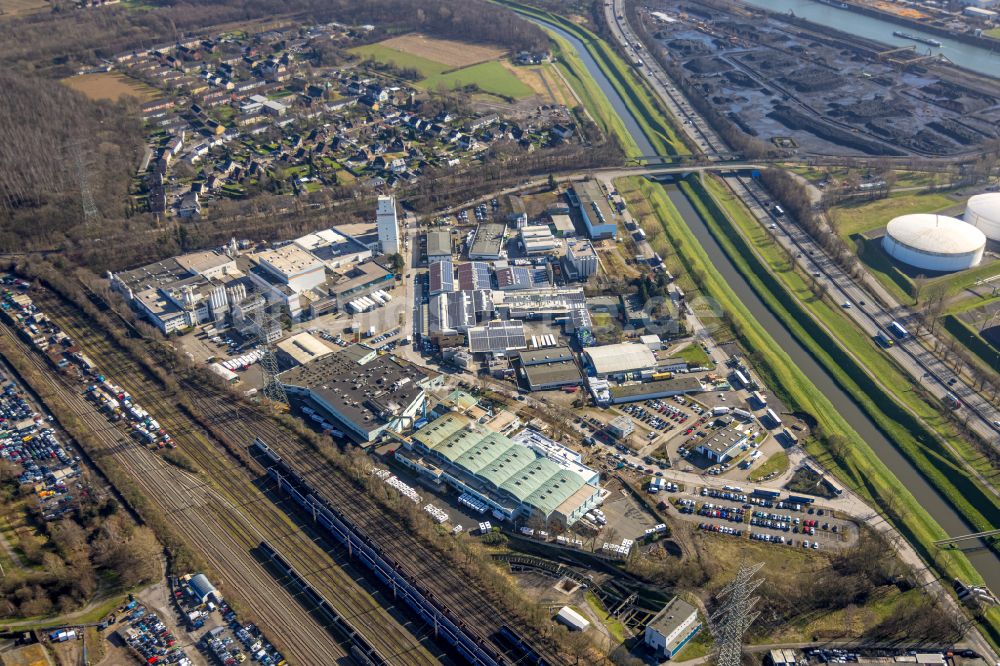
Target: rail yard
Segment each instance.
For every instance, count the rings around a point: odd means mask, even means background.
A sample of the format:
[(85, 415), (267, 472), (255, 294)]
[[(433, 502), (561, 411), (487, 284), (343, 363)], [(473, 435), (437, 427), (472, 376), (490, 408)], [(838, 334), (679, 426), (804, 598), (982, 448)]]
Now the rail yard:
[(158, 420), (172, 433), (179, 449), (194, 462), (205, 479), (179, 468), (124, 435), (85, 399), (81, 388), (51, 375), (45, 361), (18, 340), (25, 359), (40, 369), (68, 408), (102, 440), (103, 448), (87, 453), (100, 464), (105, 457), (116, 463), (169, 518), (183, 538), (216, 569), (222, 582), (270, 634), (288, 637), (277, 641), (291, 658), (309, 663), (323, 663), (331, 654), (345, 656), (348, 650), (326, 628), (324, 619), (312, 616), (308, 600), (299, 599), (294, 590), (285, 590), (252, 554), (264, 539), (280, 544), (291, 563), (310, 574), (310, 584), (340, 605), (335, 609), (351, 622), (363, 617), (366, 627), (378, 626), (369, 639), (387, 654), (406, 655), (407, 663), (437, 663), (419, 636), (412, 635), (330, 558), (312, 534), (303, 531), (267, 496), (273, 488), (255, 486), (250, 472), (196, 423), (182, 413), (160, 387), (133, 360), (85, 323), (76, 309), (50, 294), (42, 294), (38, 304), (93, 358), (100, 359), (102, 369), (131, 392), (158, 406), (153, 410)]

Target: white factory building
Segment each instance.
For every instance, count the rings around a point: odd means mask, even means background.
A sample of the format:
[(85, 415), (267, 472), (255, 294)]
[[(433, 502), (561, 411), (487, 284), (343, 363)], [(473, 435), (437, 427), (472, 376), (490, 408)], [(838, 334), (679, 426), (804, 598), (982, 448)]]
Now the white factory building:
[(916, 268), (937, 272), (951, 272), (972, 268), (980, 263), (985, 247), (986, 237), (982, 231), (973, 225), (951, 217), (933, 214), (913, 214), (896, 217), (888, 223), (882, 243), (883, 248), (890, 257)]
[(568, 242), (565, 258), (569, 275), (573, 279), (585, 279), (598, 272), (598, 259), (597, 254), (590, 240), (575, 240)]
[(400, 238), (400, 233), (394, 196), (379, 196), (376, 211), (377, 233), (381, 252), (388, 255), (400, 252), (401, 247)]
[(633, 374), (638, 375), (643, 372), (653, 370), (657, 365), (656, 355), (645, 344), (625, 343), (586, 348), (584, 354), (595, 377), (617, 379)]
[(974, 226), (981, 231), (990, 240), (1000, 241), (1000, 192), (975, 195), (968, 200), (963, 218), (965, 222)]

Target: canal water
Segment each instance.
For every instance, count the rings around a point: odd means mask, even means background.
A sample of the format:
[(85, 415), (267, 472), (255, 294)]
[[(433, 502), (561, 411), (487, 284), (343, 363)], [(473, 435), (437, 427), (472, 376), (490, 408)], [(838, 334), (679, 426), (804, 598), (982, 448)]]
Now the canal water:
[[(792, 12), (800, 18), (856, 36), (881, 42), (895, 47), (916, 46), (918, 53), (941, 53), (957, 65), (973, 71), (995, 77), (1000, 76), (1000, 52), (993, 52), (977, 46), (876, 18), (846, 9), (842, 9), (810, 0), (742, 0), (747, 4), (778, 13)], [(941, 42), (941, 47), (935, 47), (894, 36), (895, 30)]]
[[(714, 266), (754, 316), (813, 383), (830, 401), (881, 459), (895, 474), (939, 525), (951, 536), (959, 536), (976, 530), (959, 514), (882, 433), (871, 420), (771, 312), (744, 279), (714, 238), (706, 225), (687, 199), (676, 187), (668, 185), (668, 195), (707, 253)], [(654, 155), (653, 149), (623, 101), (580, 41), (564, 31), (547, 23), (534, 21), (566, 38), (577, 52), (590, 74), (605, 94), (644, 154)], [(1000, 556), (984, 548), (967, 553), (991, 590), (1000, 590)], [(782, 0), (766, 0), (779, 5)]]

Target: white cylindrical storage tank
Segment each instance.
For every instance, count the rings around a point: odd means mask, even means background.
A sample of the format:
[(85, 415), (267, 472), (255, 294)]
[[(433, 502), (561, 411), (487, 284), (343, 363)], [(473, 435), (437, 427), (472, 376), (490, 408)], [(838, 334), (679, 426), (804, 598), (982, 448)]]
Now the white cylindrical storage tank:
[(1000, 241), (1000, 192), (982, 194), (971, 197), (968, 201), (964, 216), (964, 221), (974, 226), (983, 232), (988, 239)]
[(973, 226), (955, 218), (933, 214), (913, 214), (897, 217), (889, 222), (882, 243), (884, 250), (894, 259), (914, 267), (930, 271), (945, 272), (963, 270), (977, 265), (982, 259), (986, 238), (982, 231)]

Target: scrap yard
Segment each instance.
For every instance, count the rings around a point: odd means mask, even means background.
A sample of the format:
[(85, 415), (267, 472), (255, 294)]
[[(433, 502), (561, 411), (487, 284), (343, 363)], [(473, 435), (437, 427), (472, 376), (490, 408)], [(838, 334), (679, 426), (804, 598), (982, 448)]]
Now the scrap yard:
[(833, 154), (948, 156), (967, 154), (996, 137), (1000, 114), (1000, 86), (995, 80), (939, 63), (925, 44), (895, 47), (807, 23), (792, 15), (688, 2), (680, 6), (664, 6), (646, 15), (647, 28), (700, 94), (744, 132), (780, 148), (795, 149), (802, 153)]

